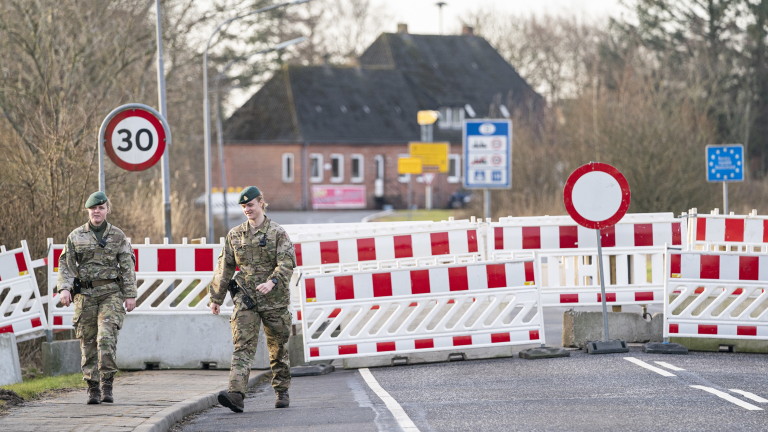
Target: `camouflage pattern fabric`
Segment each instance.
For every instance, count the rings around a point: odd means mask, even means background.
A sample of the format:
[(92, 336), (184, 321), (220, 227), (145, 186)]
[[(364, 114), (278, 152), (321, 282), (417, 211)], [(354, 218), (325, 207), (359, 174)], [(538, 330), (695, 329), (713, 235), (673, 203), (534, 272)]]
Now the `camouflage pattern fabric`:
[(98, 381), (112, 377), (118, 370), (116, 362), (116, 350), (118, 333), (122, 325), (126, 311), (123, 306), (123, 298), (118, 292), (90, 295), (77, 295), (75, 299), (75, 312), (73, 319), (76, 337), (80, 339), (81, 353), (82, 353), (81, 364), (84, 380)]
[(75, 311), (73, 319), (76, 337), (80, 339), (82, 356), (81, 364), (85, 380), (98, 381), (102, 378), (111, 377), (117, 370), (115, 355), (118, 331), (122, 326), (126, 311), (122, 304), (126, 298), (133, 298), (137, 296), (136, 278), (134, 270), (135, 260), (132, 248), (123, 231), (109, 223), (103, 235), (104, 247), (100, 246), (95, 235), (87, 223), (71, 231), (59, 260), (59, 268), (56, 291), (68, 290), (72, 293), (74, 277), (78, 277), (82, 281), (93, 281), (115, 279), (115, 282), (93, 288), (85, 289), (73, 299)]
[[(284, 229), (278, 224), (266, 217), (254, 235), (250, 230), (248, 221), (231, 229), (226, 238), (209, 291), (213, 303), (222, 304), (226, 296), (228, 283), (239, 266), (240, 272), (234, 277), (237, 282), (256, 302), (258, 311), (287, 307), (290, 302), (289, 284), (296, 261), (293, 245)], [(256, 291), (255, 287), (275, 277), (278, 281), (276, 286), (266, 295)], [(259, 246), (262, 238), (266, 240), (265, 246)]]
[(105, 247), (100, 247), (95, 235), (87, 223), (72, 231), (69, 235), (59, 261), (59, 268), (57, 284), (57, 292), (63, 290), (72, 290), (73, 281), (76, 276), (82, 281), (113, 279), (119, 279), (119, 290), (125, 298), (133, 298), (137, 297), (136, 280), (134, 269), (135, 261), (132, 248), (123, 231), (109, 223), (103, 235), (106, 240)]
[(234, 349), (232, 356), (228, 390), (230, 392), (246, 393), (251, 366), (256, 350), (260, 326), (263, 322), (270, 359), (270, 367), (273, 375), (272, 384), (275, 391), (284, 391), (289, 389), (291, 380), (289, 356), (287, 343), (290, 335), (291, 315), (287, 308), (273, 309), (257, 312), (253, 310), (243, 310), (236, 308), (230, 320)]
[[(292, 318), (288, 308), (290, 301), (289, 284), (296, 261), (293, 244), (284, 229), (266, 216), (264, 221), (253, 234), (247, 221), (229, 231), (219, 259), (213, 280), (209, 288), (211, 302), (221, 305), (226, 296), (228, 283), (233, 277), (237, 266), (240, 270), (235, 278), (239, 286), (249, 294), (256, 304), (255, 309), (243, 310), (239, 300), (231, 318), (232, 335), (234, 348), (230, 373), (229, 392), (245, 392), (247, 383), (258, 340), (259, 327), (263, 322), (273, 376), (272, 385), (276, 391), (288, 390), (290, 383), (290, 367), (287, 346)], [(256, 286), (273, 278), (277, 279), (277, 283), (269, 293), (265, 294), (256, 291)]]

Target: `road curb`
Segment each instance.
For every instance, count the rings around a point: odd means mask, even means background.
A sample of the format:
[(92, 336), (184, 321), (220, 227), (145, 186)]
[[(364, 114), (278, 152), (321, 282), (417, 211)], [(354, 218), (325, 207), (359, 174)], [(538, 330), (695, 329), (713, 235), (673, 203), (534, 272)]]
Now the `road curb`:
[[(166, 432), (175, 424), (187, 416), (204, 410), (212, 407), (218, 404), (217, 395), (222, 389), (218, 389), (211, 393), (191, 398), (175, 404), (160, 411), (146, 420), (134, 429), (134, 432)], [(249, 379), (248, 386), (249, 388), (255, 385), (261, 377), (269, 371), (261, 371)]]

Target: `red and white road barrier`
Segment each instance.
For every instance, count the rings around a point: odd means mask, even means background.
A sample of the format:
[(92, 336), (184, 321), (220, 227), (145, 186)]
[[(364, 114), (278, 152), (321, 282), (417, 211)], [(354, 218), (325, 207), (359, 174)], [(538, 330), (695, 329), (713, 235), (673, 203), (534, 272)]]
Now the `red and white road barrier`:
[(454, 350), (458, 347), (471, 348), (520, 344), (542, 344), (544, 340), (543, 321), (532, 261), (444, 265), (360, 272), (302, 275), (299, 282), (301, 301), (305, 356), (309, 360), (343, 358), (355, 356), (394, 355), (425, 351)]
[(17, 341), (21, 341), (43, 336), (48, 329), (48, 325), (43, 305), (44, 301), (40, 295), (33, 268), (40, 266), (42, 262), (33, 262), (30, 256), (27, 243), (22, 240), (20, 249), (6, 250), (5, 246), (0, 246), (0, 310), (0, 333), (14, 333)]
[(690, 242), (692, 250), (700, 250), (715, 251), (722, 250), (752, 253), (768, 253), (768, 216), (758, 216), (755, 211), (749, 215), (696, 214), (696, 209), (691, 209), (690, 214)]
[[(364, 232), (356, 231), (344, 233), (337, 237), (327, 237), (323, 239), (303, 239), (307, 236), (297, 235), (294, 241), (298, 266), (314, 266), (400, 259), (428, 257), (443, 255), (480, 254), (478, 222), (462, 220), (416, 224), (403, 223), (398, 230), (394, 224), (387, 224), (376, 230), (376, 223), (369, 224), (372, 228)], [(323, 228), (318, 226), (319, 231)]]
[[(488, 243), (488, 259), (508, 258), (512, 256), (519, 256), (532, 251), (547, 250), (597, 249), (597, 237), (595, 231), (578, 225), (569, 216), (546, 216), (537, 217), (501, 218), (499, 222), (490, 224), (492, 236)], [(628, 214), (617, 224), (601, 230), (601, 244), (603, 248), (614, 248), (657, 247), (662, 249), (668, 245), (685, 247), (685, 220), (676, 218), (670, 213), (655, 213), (653, 214)]]
[(668, 256), (668, 266), (670, 272), (665, 289), (664, 318), (664, 337), (681, 337), (768, 340), (768, 257), (761, 254), (747, 254), (723, 252), (679, 252), (671, 251)]
[[(605, 248), (602, 255), (605, 278), (606, 302), (612, 305), (635, 305), (662, 304), (665, 278), (664, 270), (664, 252), (655, 247), (638, 247), (634, 248)], [(573, 250), (575, 251), (542, 251), (536, 255), (537, 267), (541, 276), (541, 300), (544, 307), (581, 306), (598, 306), (602, 304), (597, 251)]]
[[(189, 244), (185, 238), (181, 244), (150, 244), (148, 240), (143, 244), (132, 244), (136, 261), (135, 268), (137, 280), (137, 306), (132, 314), (210, 314), (207, 304), (209, 300), (207, 288), (212, 280), (218, 256), (224, 244)], [(48, 319), (53, 329), (72, 329), (73, 306), (65, 307), (59, 304), (56, 296), (52, 296), (48, 311)], [(53, 244), (49, 238), (48, 271), (48, 284), (49, 292), (53, 293), (57, 282), (60, 256), (64, 248), (64, 244)], [(225, 314), (231, 312), (233, 305), (228, 296), (222, 309)]]

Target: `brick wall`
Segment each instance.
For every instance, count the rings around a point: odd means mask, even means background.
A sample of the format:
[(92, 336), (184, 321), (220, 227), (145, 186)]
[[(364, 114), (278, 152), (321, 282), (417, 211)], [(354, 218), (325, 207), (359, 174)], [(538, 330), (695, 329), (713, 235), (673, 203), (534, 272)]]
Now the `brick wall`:
[[(262, 189), (271, 210), (298, 210), (311, 209), (311, 185), (364, 185), (366, 192), (368, 209), (378, 209), (383, 204), (389, 204), (398, 209), (408, 208), (408, 183), (398, 182), (397, 165), (398, 155), (408, 153), (408, 144), (377, 144), (373, 145), (349, 144), (310, 144), (305, 147), (299, 144), (278, 144), (260, 143), (256, 144), (226, 144), (224, 151), (228, 186), (241, 188), (250, 185), (255, 185)], [(447, 183), (447, 174), (437, 173), (432, 183), (432, 208), (444, 208), (453, 193), (461, 187), (461, 183)], [(321, 182), (313, 183), (304, 180), (306, 173), (303, 168), (308, 167), (310, 154), (322, 154), (324, 168)], [(385, 168), (383, 190), (384, 196), (377, 199), (375, 195), (375, 158), (378, 154), (383, 156)], [(425, 184), (417, 182), (416, 176), (412, 176), (412, 202), (419, 208), (425, 208)], [(339, 182), (332, 182), (330, 166), (332, 154), (343, 154), (343, 179)], [(363, 156), (363, 182), (352, 182), (351, 175), (353, 154)], [(284, 182), (282, 169), (284, 153), (292, 154), (294, 162), (294, 177), (292, 182)], [(214, 156), (212, 166), (212, 187), (221, 187), (218, 160)], [(452, 145), (451, 154), (461, 154), (461, 145)]]

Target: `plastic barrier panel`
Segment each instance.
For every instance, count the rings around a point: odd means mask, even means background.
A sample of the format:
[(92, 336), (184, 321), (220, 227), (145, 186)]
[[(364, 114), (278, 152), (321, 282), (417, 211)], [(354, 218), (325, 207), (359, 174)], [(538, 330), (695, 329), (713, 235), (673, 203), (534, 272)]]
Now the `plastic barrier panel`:
[[(437, 222), (405, 222), (315, 225), (313, 231), (308, 231), (306, 225), (287, 225), (286, 229), (294, 242), (297, 261), (297, 272), (308, 274), (371, 270), (404, 266), (417, 266), (475, 262), (484, 258), (484, 230), (474, 218), (470, 220), (452, 220)], [(295, 324), (302, 318), (299, 294), (292, 289), (291, 299)]]
[(768, 216), (759, 216), (755, 214), (743, 215), (696, 214), (696, 209), (692, 209), (690, 221), (690, 238), (691, 250), (716, 251), (730, 251), (750, 253), (768, 253)]
[(664, 310), (664, 337), (687, 337), (768, 340), (768, 256), (755, 254), (688, 252), (669, 252), (668, 257), (669, 276), (666, 280)]
[[(491, 259), (508, 259), (521, 256), (529, 256), (531, 251), (561, 249), (565, 250), (580, 249), (597, 249), (597, 237), (594, 230), (577, 225), (569, 216), (546, 216), (539, 217), (500, 218), (499, 223), (490, 223), (491, 237), (488, 242), (489, 249), (487, 255)], [(653, 213), (649, 214), (628, 214), (617, 224), (602, 230), (602, 248), (657, 247), (663, 249), (666, 245), (685, 246), (685, 220), (676, 218), (672, 213)]]
[[(138, 295), (136, 309), (130, 314), (210, 314), (207, 304), (209, 300), (207, 287), (212, 280), (217, 258), (224, 244), (187, 244), (185, 239), (183, 244), (133, 244), (136, 261), (136, 271)], [(65, 307), (59, 304), (55, 296), (49, 306), (49, 320), (53, 329), (72, 329), (73, 306)], [(53, 292), (57, 282), (59, 261), (64, 245), (58, 244), (49, 244), (48, 267), (48, 282), (49, 292)], [(233, 305), (228, 295), (222, 307), (222, 313), (231, 313)]]
[(26, 242), (22, 240), (20, 249), (6, 250), (4, 245), (0, 247), (0, 333), (14, 333), (18, 342), (42, 336), (48, 328), (45, 312), (33, 269), (34, 265), (31, 259)]
[[(606, 303), (613, 305), (652, 304), (662, 304), (665, 278), (664, 271), (664, 250), (655, 247), (617, 248), (604, 249), (602, 255), (605, 278)], [(562, 306), (598, 306), (602, 304), (597, 250), (578, 250), (570, 251), (556, 250), (537, 253), (537, 266), (539, 270), (542, 303), (543, 307)]]
[(369, 272), (302, 275), (300, 283), (305, 356), (307, 361), (378, 355), (398, 355), (415, 352), (449, 350), (506, 345), (544, 343), (543, 316), (534, 275), (533, 261), (516, 261), (465, 265), (440, 265), (424, 268), (408, 268)]
[(297, 261), (297, 266), (315, 266), (329, 264), (355, 263), (362, 261), (373, 261), (457, 254), (479, 254), (481, 250), (478, 238), (478, 222), (462, 220), (414, 224), (407, 222), (399, 224), (388, 224), (378, 227), (376, 223), (370, 223), (365, 231), (338, 232), (334, 235), (329, 235), (311, 240), (299, 235), (294, 239)]

